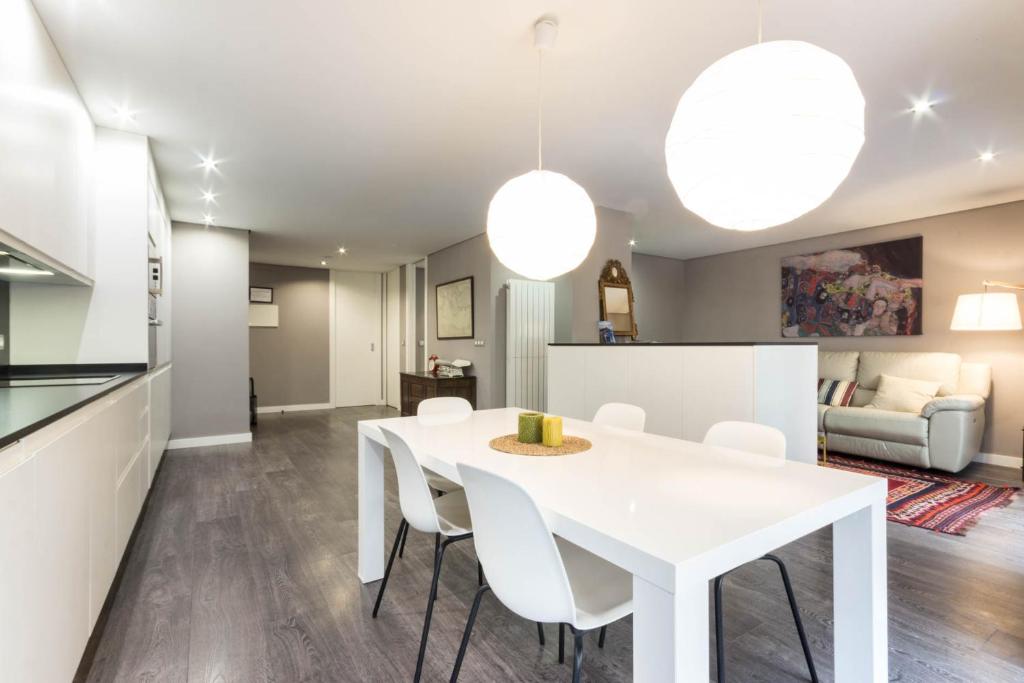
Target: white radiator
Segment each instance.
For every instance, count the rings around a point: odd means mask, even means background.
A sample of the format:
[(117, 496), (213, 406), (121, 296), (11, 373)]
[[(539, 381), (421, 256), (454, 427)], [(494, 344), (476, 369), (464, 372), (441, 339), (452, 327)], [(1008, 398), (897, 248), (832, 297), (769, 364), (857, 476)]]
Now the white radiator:
[(548, 344), (554, 341), (554, 314), (555, 294), (554, 283), (512, 279), (508, 281), (506, 328), (506, 406), (541, 411), (546, 410), (547, 382), (546, 360)]

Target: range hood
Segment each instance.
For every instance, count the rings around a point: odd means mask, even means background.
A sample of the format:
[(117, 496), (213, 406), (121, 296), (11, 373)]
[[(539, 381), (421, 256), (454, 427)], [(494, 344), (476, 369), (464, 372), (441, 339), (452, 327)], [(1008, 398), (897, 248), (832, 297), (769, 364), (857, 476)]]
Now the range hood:
[(10, 245), (0, 242), (0, 280), (11, 282), (58, 285), (88, 286), (87, 284), (56, 268), (51, 267), (40, 260), (29, 255), (22, 250)]

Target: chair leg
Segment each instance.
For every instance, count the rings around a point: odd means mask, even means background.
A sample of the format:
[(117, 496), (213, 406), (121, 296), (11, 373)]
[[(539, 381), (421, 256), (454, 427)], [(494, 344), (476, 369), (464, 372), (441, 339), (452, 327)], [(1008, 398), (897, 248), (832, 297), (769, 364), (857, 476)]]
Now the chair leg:
[(441, 543), (435, 556), (435, 562), (430, 594), (428, 597), (427, 607), (414, 677), (414, 683), (418, 683), (421, 678), (424, 659), (432, 616), (433, 606), (437, 596), (439, 576), (443, 559), (444, 553), (448, 545), (447, 539), (442, 545)]
[(386, 587), (400, 541), (404, 538), (404, 534), (408, 529), (408, 523), (404, 518), (400, 524), (393, 547), (390, 554), (383, 579), (379, 588), (372, 613), (372, 617), (376, 618), (380, 607), (385, 588)]
[(483, 585), (478, 589), (469, 615), (452, 674), (450, 679), (450, 683), (456, 683), (468, 645), (472, 629), (473, 628), (483, 595), (489, 590), (489, 586)]
[(776, 556), (769, 554), (760, 559), (772, 561), (778, 566), (785, 588), (789, 603), (808, 668), (812, 683), (818, 683), (818, 678), (802, 621), (786, 566), (781, 559)]
[(559, 647), (558, 660), (560, 664), (564, 663), (565, 659), (564, 654), (564, 642), (565, 624), (559, 624), (559, 631), (558, 635), (559, 641)]
[(409, 525), (407, 523), (406, 526), (405, 531), (402, 537), (400, 546), (399, 548), (398, 557), (402, 558), (404, 554), (404, 550), (408, 534)]
[(478, 587), (482, 587), (484, 584), (484, 578), (482, 566), (478, 560), (477, 564), (478, 572)]
[(586, 632), (573, 629), (574, 641), (574, 654), (572, 679), (573, 683), (580, 683), (582, 672), (583, 648), (583, 637)]
[(718, 683), (724, 683), (725, 679), (725, 653), (724, 630), (723, 607), (723, 595), (722, 591), (723, 585), (724, 575), (715, 578), (714, 585), (716, 648), (716, 659), (717, 679)]
[(546, 645), (545, 639), (545, 635), (544, 631), (543, 626), (540, 622), (537, 622), (537, 627), (539, 643), (542, 647)]
[(601, 627), (599, 634), (598, 646), (601, 650), (604, 648), (607, 626), (607, 625)]

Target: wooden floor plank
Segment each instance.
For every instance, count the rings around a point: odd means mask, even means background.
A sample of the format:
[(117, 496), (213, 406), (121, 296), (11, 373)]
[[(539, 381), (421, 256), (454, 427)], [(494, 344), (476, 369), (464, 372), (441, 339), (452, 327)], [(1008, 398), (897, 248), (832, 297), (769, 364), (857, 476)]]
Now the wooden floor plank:
[[(379, 584), (362, 585), (357, 578), (356, 421), (395, 414), (391, 409), (370, 407), (262, 416), (252, 444), (171, 451), (166, 456), (91, 661), (83, 663), (89, 681), (408, 681), (412, 677), (432, 568), (433, 538), (411, 533), (404, 558), (398, 561), (378, 619), (369, 617)], [(981, 681), (996, 683), (1024, 680), (1024, 538), (1024, 506), (1019, 503), (987, 513), (967, 537), (954, 537), (889, 523), (890, 678), (904, 682)], [(768, 563), (753, 563), (729, 575), (725, 608), (729, 681), (806, 681), (806, 669), (777, 570)], [(539, 647), (535, 629), (489, 596), (484, 602), (462, 673), (465, 681), (567, 681), (570, 667), (557, 664), (556, 626), (547, 626), (548, 646)], [(789, 568), (822, 682), (832, 680), (832, 602), (831, 531), (827, 528), (778, 550)], [(476, 586), (475, 556), (470, 542), (452, 545), (446, 556), (425, 665), (424, 681), (447, 680)], [(583, 680), (598, 683), (632, 680), (631, 618), (612, 625), (603, 651), (587, 640)], [(387, 463), (386, 528), (390, 540), (401, 521), (393, 470)], [(1016, 483), (1019, 471), (973, 464), (966, 474), (993, 483)]]

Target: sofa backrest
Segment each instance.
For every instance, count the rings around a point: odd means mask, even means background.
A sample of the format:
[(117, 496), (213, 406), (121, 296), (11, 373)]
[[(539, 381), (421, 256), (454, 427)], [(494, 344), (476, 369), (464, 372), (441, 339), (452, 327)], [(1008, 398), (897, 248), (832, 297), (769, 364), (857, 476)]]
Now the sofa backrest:
[(987, 399), (991, 385), (991, 366), (979, 363), (962, 363), (959, 355), (951, 353), (931, 352), (819, 351), (818, 358), (819, 378), (857, 380), (858, 388), (850, 405), (861, 407), (868, 404), (874, 396), (881, 375), (885, 374), (912, 379), (932, 381), (941, 383), (938, 395), (942, 396), (960, 393), (975, 394)]

